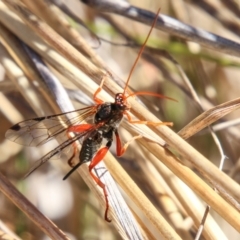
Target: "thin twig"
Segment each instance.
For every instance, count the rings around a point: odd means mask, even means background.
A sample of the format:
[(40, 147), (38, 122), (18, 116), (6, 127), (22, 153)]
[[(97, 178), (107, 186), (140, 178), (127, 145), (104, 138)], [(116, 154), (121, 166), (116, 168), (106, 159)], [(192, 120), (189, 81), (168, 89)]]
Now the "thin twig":
[[(174, 36), (177, 36), (186, 40), (196, 42), (206, 47), (217, 51), (235, 56), (240, 56), (240, 44), (212, 33), (199, 29), (183, 23), (166, 15), (160, 14), (157, 22), (155, 28), (162, 30)], [(145, 24), (150, 25), (155, 17), (155, 13), (139, 8), (128, 3), (124, 1), (92, 0), (82, 0), (82, 2), (95, 9), (102, 12), (109, 12), (118, 14)]]
[(58, 239), (69, 240), (69, 238), (52, 222), (47, 218), (29, 201), (11, 184), (5, 176), (0, 173), (0, 190), (20, 209), (34, 222), (37, 226), (51, 238), (54, 239)]

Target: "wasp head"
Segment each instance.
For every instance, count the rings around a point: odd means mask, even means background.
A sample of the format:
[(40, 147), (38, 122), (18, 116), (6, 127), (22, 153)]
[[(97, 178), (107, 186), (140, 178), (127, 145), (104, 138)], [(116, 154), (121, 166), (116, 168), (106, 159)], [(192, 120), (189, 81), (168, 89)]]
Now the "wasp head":
[(118, 105), (119, 109), (124, 110), (122, 111), (129, 110), (130, 108), (130, 107), (126, 100), (126, 98), (124, 94), (122, 93), (117, 93), (115, 97), (115, 104)]

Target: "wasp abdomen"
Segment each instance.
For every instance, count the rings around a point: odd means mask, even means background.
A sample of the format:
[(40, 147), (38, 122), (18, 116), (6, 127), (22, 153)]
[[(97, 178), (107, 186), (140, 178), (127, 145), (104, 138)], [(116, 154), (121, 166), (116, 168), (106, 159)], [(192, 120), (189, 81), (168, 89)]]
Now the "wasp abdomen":
[(79, 159), (81, 164), (84, 163), (91, 161), (94, 156), (100, 147), (102, 143), (103, 138), (101, 133), (98, 131), (94, 131), (90, 133), (83, 142), (82, 145), (81, 151), (80, 152)]

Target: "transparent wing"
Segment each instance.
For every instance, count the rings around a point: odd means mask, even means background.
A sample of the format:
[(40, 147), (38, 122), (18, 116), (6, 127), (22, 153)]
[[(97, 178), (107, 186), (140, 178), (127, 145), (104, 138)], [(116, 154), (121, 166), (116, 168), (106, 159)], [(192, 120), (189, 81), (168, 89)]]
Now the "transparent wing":
[(24, 121), (14, 125), (6, 132), (5, 137), (10, 140), (19, 144), (27, 146), (38, 146), (43, 144), (53, 139), (57, 139), (61, 146), (65, 141), (69, 140), (67, 134), (67, 130), (69, 126), (80, 124), (84, 120), (95, 114), (97, 110), (97, 105), (92, 106), (73, 111), (65, 113), (36, 118)]
[[(34, 163), (34, 164), (29, 171), (24, 177), (25, 178), (28, 176), (38, 168), (44, 164), (46, 162), (57, 155), (61, 155), (64, 152), (66, 152), (66, 149), (71, 149), (74, 142), (83, 138), (87, 136), (94, 130), (98, 127), (94, 126), (93, 127), (86, 131), (79, 133), (75, 133), (75, 136), (70, 138), (65, 141), (60, 145), (55, 148), (49, 152), (40, 159)], [(67, 159), (69, 159), (68, 157)]]

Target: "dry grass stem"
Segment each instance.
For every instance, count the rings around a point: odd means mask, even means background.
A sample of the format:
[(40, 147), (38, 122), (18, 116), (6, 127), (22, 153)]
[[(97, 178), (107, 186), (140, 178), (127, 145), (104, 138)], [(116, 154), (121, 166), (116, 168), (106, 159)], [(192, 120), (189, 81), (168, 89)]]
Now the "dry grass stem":
[(218, 120), (222, 118), (226, 115), (236, 110), (240, 107), (239, 102), (240, 104), (240, 97), (236, 99), (232, 100), (219, 105), (212, 108), (208, 110), (201, 114), (182, 129), (178, 132), (179, 136), (180, 136), (184, 139), (187, 139), (194, 135), (206, 127), (210, 125)]
[(104, 64), (102, 60), (100, 59), (89, 45), (81, 36), (69, 23), (64, 17), (62, 12), (54, 5), (49, 1), (42, 1), (34, 2), (27, 0), (22, 1), (29, 7), (29, 9), (39, 17), (43, 19), (60, 35), (64, 38), (72, 45), (83, 54), (87, 56), (91, 62), (101, 68), (104, 68)]
[(0, 174), (0, 182), (1, 192), (3, 192), (7, 197), (13, 201), (15, 205), (19, 207), (24, 213), (28, 215), (29, 218), (37, 224), (39, 228), (53, 239), (58, 239), (69, 240), (69, 238), (54, 224), (40, 212), (39, 212), (37, 208), (28, 201), (7, 179), (7, 178)]
[[(132, 118), (150, 122), (160, 122), (159, 118), (174, 123), (173, 127), (133, 124), (124, 119), (119, 128), (122, 144), (137, 135), (143, 136), (130, 145), (120, 162), (109, 152), (104, 159), (107, 169), (103, 163), (97, 165), (95, 172), (106, 185), (110, 204), (109, 216), (113, 224), (105, 224), (102, 216), (106, 205), (102, 190), (93, 181), (85, 164), (77, 170), (98, 200), (96, 207), (92, 199), (90, 205), (83, 205), (84, 199), (88, 202), (88, 193), (80, 179), (75, 176), (61, 184), (63, 189), (72, 183), (70, 190), (62, 193), (55, 205), (67, 196), (75, 200), (66, 200), (62, 212), (69, 207), (72, 217), (67, 220), (69, 224), (58, 222), (59, 228), (74, 233), (79, 239), (90, 238), (89, 232), (95, 234), (90, 237), (102, 238), (143, 239), (193, 239), (197, 233), (202, 231), (205, 239), (228, 239), (230, 235), (219, 223), (218, 218), (225, 219), (230, 229), (240, 232), (240, 213), (239, 159), (238, 142), (240, 133), (237, 120), (239, 104), (237, 92), (233, 94), (236, 84), (230, 74), (239, 73), (240, 60), (202, 49), (203, 45), (219, 50), (220, 46), (227, 46), (222, 52), (231, 53), (238, 48), (238, 44), (220, 37), (211, 42), (207, 36), (218, 36), (199, 30), (193, 36), (195, 28), (183, 29), (185, 25), (181, 22), (172, 20), (165, 15), (160, 15), (157, 28), (173, 34), (173, 28), (178, 26), (175, 36), (183, 36), (186, 40), (180, 41), (158, 32), (153, 33), (160, 47), (156, 50), (152, 47), (147, 49), (131, 77), (130, 85), (138, 91), (152, 91), (177, 99), (178, 103), (161, 99), (149, 98), (128, 98)], [(81, 90), (81, 97), (92, 96), (104, 78), (103, 89), (98, 97), (104, 101), (113, 101), (114, 94), (123, 92), (118, 76), (110, 72), (119, 72), (123, 75), (127, 75), (137, 54), (129, 48), (115, 48), (111, 45), (102, 44), (97, 51), (104, 52), (104, 62), (71, 22), (67, 19), (65, 14), (51, 0), (40, 0), (36, 2), (25, 0), (1, 0), (0, 5), (0, 62), (4, 69), (6, 75), (16, 88), (15, 93), (11, 86), (6, 85), (0, 98), (3, 108), (2, 114), (8, 121), (8, 125), (2, 124), (4, 133), (9, 126), (9, 122), (15, 123), (33, 116), (44, 116), (81, 108), (84, 104), (70, 101), (74, 94), (67, 95), (62, 85), (72, 91)], [(149, 24), (154, 14), (125, 3), (111, 3), (113, 8), (109, 8), (109, 1), (97, 1), (85, 1), (97, 11), (91, 12), (91, 18), (96, 20), (97, 27), (100, 31), (103, 18), (118, 30), (112, 33), (111, 39), (115, 40), (116, 35), (120, 35), (132, 43), (137, 44), (143, 41), (132, 36), (145, 36), (138, 23), (134, 23), (125, 17)], [(49, 221), (9, 184), (0, 173), (0, 190), (37, 224), (36, 229), (47, 234), (53, 239), (68, 239), (65, 234)], [(22, 166), (23, 157), (16, 162), (15, 157), (22, 147), (18, 146), (0, 159), (0, 169), (16, 186), (26, 170), (17, 171), (17, 164)], [(232, 160), (225, 163), (223, 173), (215, 166), (219, 158), (219, 153), (209, 137), (209, 131), (202, 131), (205, 135), (195, 134), (214, 123), (213, 132), (218, 126), (217, 121), (221, 119), (225, 127), (217, 136), (222, 156), (226, 155)], [(49, 75), (56, 76), (56, 90), (43, 80), (38, 70), (29, 59), (21, 41), (38, 54)], [(53, 164), (44, 164), (34, 175), (42, 175), (49, 181), (43, 192), (49, 201), (55, 198), (46, 192), (54, 179), (62, 178), (60, 171), (57, 167), (59, 160)], [(176, 1), (173, 11), (181, 11), (176, 16), (184, 22), (189, 22), (193, 16), (185, 17), (186, 13), (203, 14), (193, 7), (185, 8), (186, 1)], [(205, 203), (213, 209), (207, 217), (205, 224), (202, 220)], [(104, 16), (100, 10), (118, 13), (126, 18)], [(101, 210), (100, 219), (94, 216), (90, 207)], [(227, 11), (218, 21), (225, 22), (231, 12)], [(195, 40), (199, 50), (192, 50), (195, 44), (187, 43), (186, 39)], [(35, 160), (37, 149), (29, 153), (27, 158)], [(117, 182), (126, 196), (127, 204), (118, 189)], [(114, 68), (121, 57), (123, 66)], [(3, 141), (0, 147), (12, 148)], [(63, 160), (64, 173), (69, 170)], [(105, 57), (107, 53), (115, 52), (112, 57)], [(215, 2), (217, 10), (222, 5)], [(165, 5), (173, 5), (175, 1), (171, 1)], [(30, 230), (26, 228), (23, 230), (29, 234)], [(201, 222), (204, 227), (197, 229)], [(8, 222), (6, 216), (3, 216), (4, 221)], [(24, 233), (18, 233), (25, 239)], [(84, 195), (80, 202), (79, 195)], [(225, 88), (232, 89), (226, 93)], [(76, 155), (75, 164), (79, 161)], [(200, 115), (201, 108), (205, 111)], [(167, 11), (163, 5), (163, 12)], [(40, 178), (36, 181), (40, 185)], [(41, 193), (40, 188), (36, 195)], [(27, 191), (26, 184), (23, 189)], [(8, 216), (14, 216), (13, 212)]]

